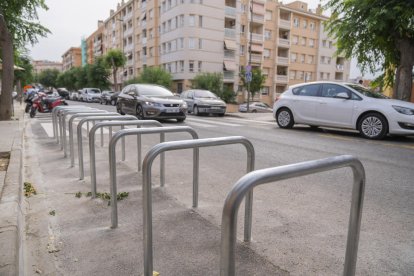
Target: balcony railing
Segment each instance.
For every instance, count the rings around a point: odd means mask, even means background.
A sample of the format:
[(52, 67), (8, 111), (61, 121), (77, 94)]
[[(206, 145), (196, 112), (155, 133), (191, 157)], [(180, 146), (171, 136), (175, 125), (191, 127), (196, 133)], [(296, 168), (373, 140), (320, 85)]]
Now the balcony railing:
[(290, 45), (290, 41), (288, 39), (280, 38), (279, 39), (279, 43), (277, 43), (281, 46), (289, 47)]
[(258, 54), (251, 54), (251, 58), (252, 62), (256, 62), (261, 63), (262, 59), (262, 55)]
[(344, 69), (344, 65), (340, 64), (337, 64), (336, 66), (336, 70), (339, 71), (343, 71)]
[(264, 15), (253, 14), (252, 19), (252, 21), (262, 23), (264, 23)]
[(227, 80), (231, 79), (232, 80), (234, 79), (235, 73), (232, 71), (223, 71), (223, 79)]
[(143, 45), (147, 44), (147, 38), (146, 37), (142, 37), (141, 42)]
[(134, 44), (130, 43), (132, 44), (128, 44), (124, 46), (124, 52), (127, 53), (125, 52), (130, 52), (134, 50)]
[(289, 60), (289, 58), (287, 57), (279, 57), (278, 55), (277, 59), (277, 63), (280, 64), (288, 64)]
[(236, 37), (236, 30), (234, 29), (225, 28), (224, 31), (225, 31), (224, 33), (225, 37), (234, 38)]
[(235, 57), (235, 51), (229, 50), (225, 50), (224, 53), (224, 57), (228, 59), (234, 59)]
[(291, 27), (291, 22), (289, 20), (279, 19), (279, 27), (282, 27), (290, 29)]
[(264, 38), (263, 34), (252, 33), (252, 40), (255, 41), (263, 42)]
[(235, 17), (236, 15), (236, 8), (228, 6), (225, 6), (225, 15), (228, 16)]
[(288, 81), (288, 76), (286, 75), (277, 75), (276, 78), (277, 82), (287, 83)]

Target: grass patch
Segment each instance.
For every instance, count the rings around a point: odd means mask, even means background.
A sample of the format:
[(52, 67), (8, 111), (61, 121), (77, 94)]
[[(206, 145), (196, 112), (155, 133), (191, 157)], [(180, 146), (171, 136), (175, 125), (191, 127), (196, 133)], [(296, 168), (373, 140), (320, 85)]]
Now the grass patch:
[(24, 193), (25, 197), (29, 197), (33, 195), (36, 195), (37, 194), (36, 190), (33, 185), (29, 182), (24, 182)]
[[(99, 193), (99, 191), (96, 195), (96, 197), (108, 202), (108, 206), (110, 206), (111, 198), (111, 197), (110, 193), (105, 192), (103, 193)], [(121, 192), (117, 194), (117, 200), (119, 201), (124, 199), (128, 197), (129, 196), (129, 192)], [(84, 196), (88, 197), (91, 197), (93, 193), (89, 192), (84, 194), (81, 193), (83, 192), (77, 192), (74, 197), (81, 198), (83, 194)]]

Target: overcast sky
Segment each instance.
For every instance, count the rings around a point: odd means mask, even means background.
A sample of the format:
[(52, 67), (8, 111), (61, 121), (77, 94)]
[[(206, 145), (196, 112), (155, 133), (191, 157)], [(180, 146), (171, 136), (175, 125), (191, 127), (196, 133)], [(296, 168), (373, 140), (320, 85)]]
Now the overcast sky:
[[(97, 29), (97, 20), (106, 20), (109, 16), (110, 9), (116, 9), (117, 4), (121, 1), (115, 0), (46, 0), (46, 3), (49, 8), (48, 12), (43, 10), (39, 11), (39, 17), (40, 23), (51, 31), (47, 38), (40, 38), (38, 43), (33, 47), (29, 47), (31, 57), (35, 60), (40, 60), (61, 61), (61, 55), (71, 47), (80, 47), (82, 36), (87, 37)], [(318, 0), (302, 0), (308, 4), (308, 8), (315, 9), (320, 1)], [(361, 75), (352, 63), (351, 70), (351, 78)], [(283, 3), (287, 3), (294, 2), (285, 0)]]

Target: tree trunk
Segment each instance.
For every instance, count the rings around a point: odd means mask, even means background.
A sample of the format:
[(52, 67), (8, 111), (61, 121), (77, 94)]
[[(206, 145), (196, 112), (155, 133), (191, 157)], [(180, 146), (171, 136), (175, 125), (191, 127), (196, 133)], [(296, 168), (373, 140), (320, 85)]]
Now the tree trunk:
[(10, 120), (12, 115), (12, 93), (14, 78), (14, 72), (13, 49), (13, 42), (12, 37), (8, 29), (5, 21), (3, 15), (0, 14), (0, 43), (2, 63), (2, 76), (1, 74), (2, 83), (0, 99), (0, 121), (5, 120)]
[(115, 67), (113, 67), (113, 72), (114, 86), (114, 90), (115, 92), (118, 91), (117, 88), (117, 68)]
[(400, 64), (397, 69), (396, 82), (396, 86), (395, 91), (398, 99), (405, 101), (411, 101), (412, 84), (413, 80), (412, 79), (412, 71), (414, 64), (414, 45), (407, 39), (403, 40), (399, 40), (396, 46), (400, 53)]

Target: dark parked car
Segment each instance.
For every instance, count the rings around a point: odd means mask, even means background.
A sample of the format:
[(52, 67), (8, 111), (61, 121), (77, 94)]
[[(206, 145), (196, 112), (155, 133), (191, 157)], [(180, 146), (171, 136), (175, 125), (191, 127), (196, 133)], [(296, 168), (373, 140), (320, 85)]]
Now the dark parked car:
[[(272, 113), (273, 109), (268, 105), (266, 103), (258, 102), (252, 102), (250, 103), (249, 104), (249, 112), (254, 113)], [(243, 104), (242, 103), (239, 107), (239, 112), (247, 112), (247, 103)]]
[(103, 91), (101, 95), (100, 102), (100, 104), (104, 104), (106, 105), (110, 103), (111, 103), (111, 98), (114, 93), (114, 91)]
[(218, 97), (213, 93), (207, 90), (192, 89), (194, 90), (189, 90), (182, 92), (181, 97), (188, 105), (188, 111), (193, 113), (194, 115), (211, 114), (216, 114), (219, 116), (224, 116), (226, 111), (226, 103)]
[(119, 95), (116, 107), (117, 108), (117, 112), (123, 115), (128, 114), (136, 115), (138, 119), (175, 119), (179, 122), (186, 120), (187, 105), (183, 100), (176, 96), (174, 96), (172, 92), (162, 86), (147, 84), (132, 84), (125, 87)]
[(58, 88), (57, 91), (60, 97), (65, 98), (63, 99), (69, 100), (69, 91), (65, 88)]
[(117, 104), (117, 100), (119, 95), (121, 92), (119, 91), (118, 92), (114, 92), (111, 96), (110, 99), (110, 103), (113, 107), (114, 106)]

